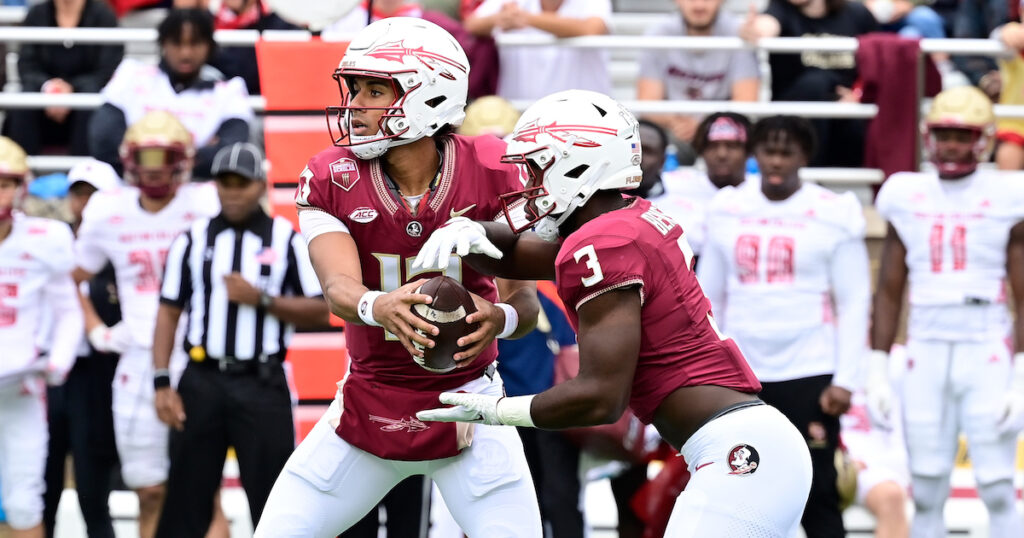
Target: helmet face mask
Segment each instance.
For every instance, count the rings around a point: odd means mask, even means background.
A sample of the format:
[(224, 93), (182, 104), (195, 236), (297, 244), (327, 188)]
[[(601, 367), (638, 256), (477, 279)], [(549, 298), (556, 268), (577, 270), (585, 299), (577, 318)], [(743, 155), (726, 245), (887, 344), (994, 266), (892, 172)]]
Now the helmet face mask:
[(929, 157), (938, 170), (940, 177), (952, 179), (967, 176), (975, 171), (979, 163), (987, 161), (994, 145), (995, 121), (991, 100), (975, 87), (960, 87), (944, 91), (937, 95), (925, 119), (922, 132)]
[[(409, 123), (405, 118), (403, 106), (407, 94), (390, 75), (382, 73), (358, 72), (347, 71), (340, 68), (335, 70), (333, 78), (337, 81), (342, 98), (342, 105), (327, 107), (326, 112), (328, 116), (328, 127), (334, 146), (367, 146), (371, 152), (379, 151), (377, 147), (387, 149), (390, 140), (399, 138), (409, 132)], [(353, 106), (353, 97), (357, 92), (354, 87), (358, 78), (363, 78), (363, 86), (370, 85), (376, 82), (385, 84), (390, 87), (394, 98), (387, 106), (367, 106), (361, 102), (358, 106)], [(378, 130), (374, 135), (357, 135), (353, 133), (354, 128), (352, 124), (356, 114), (370, 111), (382, 111), (376, 122)]]
[[(359, 159), (371, 159), (384, 154), (389, 148), (431, 136), (447, 124), (458, 128), (464, 118), (468, 91), (469, 62), (461, 46), (450, 34), (435, 24), (418, 18), (392, 17), (374, 22), (359, 32), (349, 45), (343, 58), (333, 75), (339, 86), (342, 104), (325, 109), (333, 145), (350, 148)], [(352, 106), (351, 83), (358, 76), (388, 80), (396, 98), (388, 105), (374, 107)], [(352, 114), (361, 110), (383, 110), (377, 134), (371, 137), (352, 135)]]
[(165, 199), (174, 194), (178, 185), (188, 181), (190, 177), (194, 152), (191, 133), (171, 114), (165, 111), (153, 111), (144, 116), (127, 130), (120, 149), (120, 155), (124, 165), (125, 179), (140, 190), (143, 195), (152, 199)]
[[(503, 162), (519, 165), (524, 181), (524, 189), (501, 197), (504, 212), (512, 230), (517, 234), (534, 225), (537, 233), (546, 239), (553, 241), (560, 226), (598, 190), (624, 190), (636, 188), (641, 182), (641, 147), (638, 122), (632, 114), (613, 99), (600, 93), (581, 90), (567, 90), (541, 99), (524, 112), (512, 134)], [(518, 205), (524, 202), (524, 207), (521, 212)]]

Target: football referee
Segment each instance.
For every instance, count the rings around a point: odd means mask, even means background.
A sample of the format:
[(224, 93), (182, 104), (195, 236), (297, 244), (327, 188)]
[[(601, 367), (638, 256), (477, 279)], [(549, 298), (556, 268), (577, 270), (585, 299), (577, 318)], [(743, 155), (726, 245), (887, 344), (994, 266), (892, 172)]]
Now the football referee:
[[(328, 311), (304, 242), (286, 218), (270, 218), (259, 204), (266, 191), (261, 152), (250, 143), (237, 143), (221, 149), (214, 158), (213, 170), (222, 210), (214, 219), (199, 221), (175, 240), (169, 251), (161, 289), (161, 300), (154, 337), (155, 401), (159, 418), (171, 427), (170, 462), (166, 498), (156, 536), (171, 538), (204, 537), (210, 524), (214, 497), (220, 486), (227, 449), (233, 446), (237, 454), (241, 481), (248, 498), (253, 525), (257, 523), (273, 483), (295, 446), (290, 392), (282, 364), (293, 326), (315, 327), (328, 325)], [(175, 392), (168, 369), (181, 312), (188, 314), (184, 345), (190, 359)]]

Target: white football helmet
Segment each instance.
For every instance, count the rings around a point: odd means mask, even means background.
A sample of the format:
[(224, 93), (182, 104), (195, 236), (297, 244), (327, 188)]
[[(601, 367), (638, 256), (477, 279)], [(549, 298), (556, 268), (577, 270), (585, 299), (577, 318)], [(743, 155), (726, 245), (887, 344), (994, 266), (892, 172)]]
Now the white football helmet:
[[(597, 190), (631, 190), (641, 183), (641, 147), (637, 121), (633, 114), (615, 100), (601, 93), (582, 90), (567, 90), (542, 98), (527, 109), (516, 124), (502, 162), (519, 165), (525, 184), (525, 190), (506, 194), (501, 197), (506, 218), (516, 234), (531, 227), (546, 240), (555, 240), (559, 226), (579, 207), (585, 204)], [(520, 209), (525, 210), (525, 221)]]
[[(469, 61), (461, 45), (446, 31), (435, 24), (418, 18), (392, 17), (373, 22), (355, 35), (333, 76), (338, 83), (342, 98), (341, 106), (327, 107), (328, 123), (334, 145), (350, 147), (359, 159), (372, 159), (385, 153), (389, 147), (406, 144), (435, 133), (445, 125), (458, 127), (464, 119), (468, 90)], [(389, 80), (397, 98), (390, 106), (378, 108), (384, 110), (375, 135), (359, 136), (351, 134), (350, 94), (352, 76), (374, 77)], [(340, 132), (337, 137), (331, 127), (332, 119)]]

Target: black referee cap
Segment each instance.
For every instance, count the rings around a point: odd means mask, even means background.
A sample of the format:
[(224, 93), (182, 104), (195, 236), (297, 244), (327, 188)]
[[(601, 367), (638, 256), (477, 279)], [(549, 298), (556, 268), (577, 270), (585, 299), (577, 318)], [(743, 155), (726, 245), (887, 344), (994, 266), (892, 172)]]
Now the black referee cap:
[(215, 155), (212, 166), (212, 175), (216, 178), (224, 174), (233, 173), (254, 181), (265, 181), (262, 151), (253, 144), (246, 142), (238, 142), (220, 149)]

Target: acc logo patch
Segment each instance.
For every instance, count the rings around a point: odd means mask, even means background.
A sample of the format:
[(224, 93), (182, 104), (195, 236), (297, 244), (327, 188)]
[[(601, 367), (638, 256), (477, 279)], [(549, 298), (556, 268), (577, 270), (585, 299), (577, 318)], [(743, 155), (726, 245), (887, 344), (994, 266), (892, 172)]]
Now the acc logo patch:
[(340, 158), (329, 165), (332, 183), (348, 192), (360, 178), (357, 164), (353, 159), (347, 158)]
[(732, 448), (728, 455), (727, 461), (730, 468), (729, 474), (734, 475), (749, 475), (755, 473), (759, 465), (760, 459), (757, 450), (752, 446), (745, 444), (741, 444)]
[(349, 216), (350, 219), (356, 222), (364, 224), (371, 222), (379, 215), (378, 211), (372, 208), (366, 207), (358, 207)]

